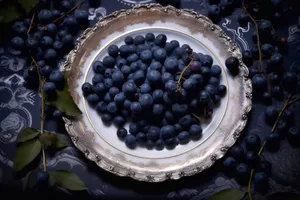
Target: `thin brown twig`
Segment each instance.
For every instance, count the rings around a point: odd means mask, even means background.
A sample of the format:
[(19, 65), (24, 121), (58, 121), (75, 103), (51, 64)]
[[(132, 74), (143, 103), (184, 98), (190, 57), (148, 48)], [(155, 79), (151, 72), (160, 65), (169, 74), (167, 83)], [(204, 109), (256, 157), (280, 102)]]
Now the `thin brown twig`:
[(180, 76), (177, 82), (177, 91), (181, 91), (181, 83), (180, 82), (183, 77), (183, 75), (188, 68), (189, 68), (191, 64), (194, 60), (194, 56), (189, 63), (183, 70), (180, 74)]
[(27, 32), (27, 36), (29, 34), (33, 26), (34, 18), (35, 20), (35, 14), (37, 13), (34, 12), (30, 22), (30, 25)]
[(289, 102), (288, 105), (290, 105), (294, 103), (299, 100), (300, 100), (300, 97), (297, 97), (297, 98)]
[(247, 10), (246, 6), (245, 5), (244, 0), (242, 0), (242, 7), (245, 12), (249, 17), (255, 26), (257, 39), (257, 46), (259, 54), (259, 55), (260, 71), (263, 72), (262, 54), (261, 52), (260, 45), (260, 41), (259, 32), (258, 25), (256, 21), (250, 14)]
[(272, 128), (272, 131), (270, 132), (274, 132), (274, 129), (275, 131), (277, 125), (279, 121), (281, 116), (285, 110), (286, 108), (289, 104), (290, 98), (292, 97), (292, 93), (290, 94), (289, 95), (287, 99), (283, 105), (282, 109), (281, 109), (279, 114), (278, 115), (276, 120)]

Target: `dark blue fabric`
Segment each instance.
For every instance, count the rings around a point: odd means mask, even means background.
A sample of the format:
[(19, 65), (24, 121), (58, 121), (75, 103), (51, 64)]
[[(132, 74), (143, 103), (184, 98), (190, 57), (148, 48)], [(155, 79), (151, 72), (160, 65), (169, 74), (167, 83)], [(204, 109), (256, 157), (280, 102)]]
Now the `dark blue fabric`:
[[(245, 185), (241, 187), (233, 178), (227, 177), (222, 173), (222, 167), (219, 161), (209, 169), (195, 176), (183, 178), (177, 181), (168, 181), (161, 183), (145, 183), (126, 178), (118, 177), (103, 170), (87, 159), (72, 144), (64, 128), (63, 122), (49, 119), (46, 124), (46, 129), (59, 132), (62, 137), (69, 141), (70, 146), (47, 159), (48, 169), (67, 169), (73, 171), (81, 177), (88, 187), (88, 192), (70, 193), (57, 188), (51, 195), (74, 198), (79, 197), (86, 199), (94, 197), (105, 199), (111, 198), (128, 199), (188, 199), (192, 200), (205, 199), (224, 188), (239, 188), (246, 189)], [(0, 46), (0, 53), (0, 151), (0, 174), (1, 194), (7, 194), (12, 196), (20, 192), (21, 180), (12, 171), (13, 159), (16, 148), (15, 137), (22, 128), (30, 126), (39, 128), (40, 100), (37, 91), (28, 90), (23, 86), (22, 71), (27, 67), (25, 59), (13, 53), (5, 46)], [(265, 194), (261, 194), (254, 191), (255, 199), (260, 199), (264, 195), (276, 192), (300, 192), (300, 150), (292, 147), (287, 141), (283, 140), (279, 151), (275, 153), (270, 153), (266, 151), (262, 154), (265, 159), (272, 163), (273, 175), (269, 180), (270, 186), (269, 191)], [(288, 37), (288, 52), (285, 56), (285, 65), (286, 70), (299, 68), (300, 62), (299, 54), (300, 32), (296, 19), (290, 19), (285, 26), (276, 29), (277, 35)], [(254, 29), (252, 25), (242, 28), (237, 24), (237, 15), (242, 9), (236, 9), (232, 15), (222, 18), (219, 25), (238, 45), (243, 50), (253, 47), (251, 36)], [(247, 126), (237, 142), (243, 145), (245, 135), (254, 133), (259, 135), (262, 139), (270, 133), (271, 127), (264, 123), (264, 112), (265, 106), (257, 103), (254, 98), (254, 102)], [(100, 5), (95, 8), (90, 7), (87, 3), (82, 7), (89, 9), (91, 25), (100, 18), (116, 10), (130, 7), (137, 3), (150, 3), (155, 1), (149, 0), (102, 0)], [(208, 3), (204, 0), (181, 0), (181, 7), (195, 10), (202, 14), (206, 14)], [(300, 101), (290, 106), (290, 110), (296, 114), (296, 121), (298, 128), (300, 125)], [(277, 107), (283, 105), (279, 101)]]

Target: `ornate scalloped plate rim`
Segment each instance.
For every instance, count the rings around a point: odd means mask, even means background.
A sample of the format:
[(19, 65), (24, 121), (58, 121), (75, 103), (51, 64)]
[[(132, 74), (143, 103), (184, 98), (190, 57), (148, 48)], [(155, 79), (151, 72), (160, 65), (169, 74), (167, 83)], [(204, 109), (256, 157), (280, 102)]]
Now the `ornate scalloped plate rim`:
[(243, 63), (241, 57), (241, 52), (233, 41), (225, 33), (219, 26), (214, 24), (210, 19), (194, 11), (186, 9), (177, 9), (172, 6), (168, 6), (164, 7), (159, 4), (152, 3), (154, 4), (148, 4), (138, 5), (130, 9), (123, 9), (112, 13), (99, 20), (93, 27), (86, 29), (76, 41), (75, 47), (68, 55), (65, 63), (63, 67), (65, 71), (71, 70), (70, 66), (76, 54), (82, 43), (91, 36), (92, 32), (99, 27), (101, 27), (103, 22), (110, 18), (116, 18), (124, 13), (129, 15), (134, 10), (155, 8), (167, 12), (169, 8), (179, 14), (185, 14), (195, 18), (204, 20), (208, 23), (211, 30), (218, 30), (220, 33), (219, 40), (223, 40), (230, 44), (231, 51), (235, 52), (240, 62), (240, 69), (242, 69), (245, 83), (245, 101), (242, 107), (244, 113), (238, 123), (241, 125), (236, 127), (236, 130), (232, 130), (232, 132), (227, 139), (223, 146), (216, 150), (214, 154), (210, 156), (210, 162), (206, 162), (205, 166), (197, 167), (186, 167), (185, 170), (169, 173), (168, 172), (163, 176), (155, 174), (143, 174), (137, 177), (136, 174), (138, 173), (124, 167), (121, 169), (116, 168), (103, 157), (103, 158), (87, 150), (77, 136), (72, 133), (72, 118), (64, 117), (65, 125), (67, 131), (71, 137), (74, 144), (78, 149), (84, 153), (87, 158), (95, 162), (100, 167), (116, 175), (123, 176), (127, 176), (139, 181), (154, 182), (161, 182), (170, 179), (178, 179), (185, 176), (190, 176), (201, 172), (210, 167), (217, 160), (223, 157), (229, 148), (233, 146), (242, 131), (246, 125), (248, 117), (248, 113), (251, 111), (252, 103), (252, 86), (248, 76), (249, 72), (247, 68)]

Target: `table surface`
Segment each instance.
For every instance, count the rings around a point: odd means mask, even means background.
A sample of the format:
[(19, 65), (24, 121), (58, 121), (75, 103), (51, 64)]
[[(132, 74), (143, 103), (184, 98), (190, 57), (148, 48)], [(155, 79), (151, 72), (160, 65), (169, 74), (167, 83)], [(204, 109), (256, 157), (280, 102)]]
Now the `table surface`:
[[(224, 175), (219, 160), (211, 168), (197, 175), (186, 177), (176, 181), (166, 181), (162, 183), (145, 183), (122, 177), (118, 177), (103, 170), (87, 159), (73, 145), (65, 130), (63, 121), (47, 120), (45, 129), (57, 131), (63, 138), (69, 142), (69, 147), (47, 158), (47, 166), (48, 170), (57, 169), (65, 169), (73, 171), (81, 177), (88, 187), (88, 191), (72, 193), (60, 188), (57, 189), (57, 194), (73, 197), (85, 197), (85, 199), (96, 197), (106, 199), (110, 198), (151, 199), (186, 199), (193, 200), (204, 199), (221, 190), (229, 188), (237, 188), (246, 189), (246, 187), (238, 184), (235, 180)], [(4, 192), (12, 194), (20, 190), (21, 180), (16, 177), (12, 169), (14, 156), (16, 148), (16, 137), (21, 130), (26, 127), (39, 127), (40, 104), (40, 97), (36, 91), (29, 90), (23, 86), (22, 72), (26, 65), (26, 58), (15, 55), (6, 46), (0, 46), (0, 87), (1, 91), (0, 102), (0, 185)], [(272, 175), (269, 179), (270, 187), (266, 194), (261, 194), (253, 190), (254, 199), (261, 199), (263, 195), (279, 192), (300, 192), (300, 150), (291, 146), (287, 140), (282, 140), (280, 150), (275, 153), (264, 151), (262, 156), (272, 164)], [(288, 37), (288, 53), (285, 57), (284, 65), (286, 70), (300, 66), (300, 29), (296, 24), (298, 20), (294, 19), (287, 22), (285, 26), (276, 29), (276, 35)], [(219, 25), (237, 44), (243, 50), (250, 49), (253, 45), (251, 37), (254, 27), (250, 24), (246, 27), (239, 27), (237, 20), (237, 14), (242, 11), (238, 7), (231, 15), (221, 19)], [(244, 145), (243, 138), (248, 134), (258, 134), (262, 139), (270, 133), (271, 127), (264, 123), (264, 110), (265, 106), (258, 103), (253, 98), (253, 104), (248, 123), (237, 143)], [(89, 19), (91, 25), (104, 16), (116, 10), (129, 8), (138, 3), (153, 3), (153, 0), (115, 0), (114, 4), (111, 0), (102, 0), (98, 7), (92, 8), (86, 4), (82, 6), (89, 10)], [(192, 9), (202, 14), (206, 14), (207, 0), (181, 0), (181, 8)], [(296, 125), (300, 128), (300, 101), (290, 106), (290, 110), (296, 113)], [(281, 106), (283, 102), (277, 102), (277, 107)], [(63, 64), (63, 59), (59, 64)]]

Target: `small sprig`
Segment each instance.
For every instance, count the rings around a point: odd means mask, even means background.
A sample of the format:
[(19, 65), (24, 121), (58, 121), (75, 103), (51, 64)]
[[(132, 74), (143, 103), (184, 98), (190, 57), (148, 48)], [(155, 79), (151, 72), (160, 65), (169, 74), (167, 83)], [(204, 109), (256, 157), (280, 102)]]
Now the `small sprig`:
[(180, 72), (180, 76), (177, 82), (177, 92), (181, 92), (181, 79), (185, 79), (183, 76), (184, 74), (189, 68), (191, 64), (195, 59), (192, 55), (191, 60), (187, 66)]

